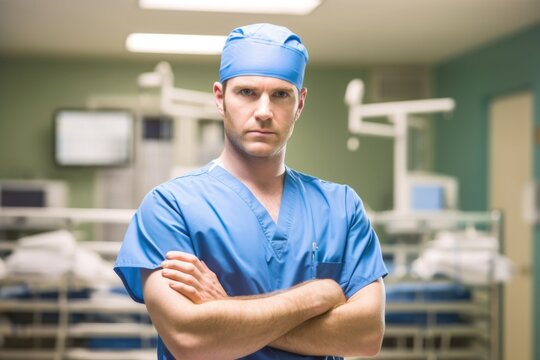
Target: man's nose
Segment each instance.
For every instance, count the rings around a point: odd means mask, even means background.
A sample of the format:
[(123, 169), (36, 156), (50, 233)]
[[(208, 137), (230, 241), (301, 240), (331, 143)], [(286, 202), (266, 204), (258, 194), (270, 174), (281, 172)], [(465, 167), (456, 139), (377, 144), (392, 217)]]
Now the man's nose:
[(263, 121), (271, 119), (273, 115), (271, 107), (271, 104), (269, 96), (265, 94), (264, 94), (259, 97), (259, 98), (257, 102), (257, 106), (255, 110), (255, 116), (256, 120)]

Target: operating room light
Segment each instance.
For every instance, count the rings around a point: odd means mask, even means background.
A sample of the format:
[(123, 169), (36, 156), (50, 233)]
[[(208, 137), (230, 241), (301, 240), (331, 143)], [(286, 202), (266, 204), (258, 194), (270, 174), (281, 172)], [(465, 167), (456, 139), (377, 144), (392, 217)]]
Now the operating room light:
[(126, 46), (129, 51), (134, 52), (156, 53), (177, 54), (219, 55), (221, 52), (226, 40), (226, 36), (193, 35), (173, 34), (160, 34), (138, 33), (133, 33), (128, 36), (126, 40)]
[(192, 11), (225, 12), (248, 13), (285, 14), (300, 15), (304, 15), (308, 14), (321, 4), (321, 0), (140, 0), (140, 6), (145, 9), (175, 10)]

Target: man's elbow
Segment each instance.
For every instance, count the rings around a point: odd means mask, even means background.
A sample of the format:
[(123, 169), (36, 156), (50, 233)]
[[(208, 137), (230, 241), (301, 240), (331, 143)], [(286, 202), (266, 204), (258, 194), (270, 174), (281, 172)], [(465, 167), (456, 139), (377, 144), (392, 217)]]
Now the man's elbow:
[(365, 356), (370, 357), (378, 355), (381, 350), (384, 333), (384, 325), (377, 329), (372, 331), (368, 334), (364, 334), (360, 340), (361, 341), (355, 341), (354, 349), (344, 356)]
[(384, 325), (378, 329), (374, 331), (370, 334), (366, 340), (364, 350), (362, 356), (374, 356), (378, 355), (381, 350), (383, 338), (384, 338)]
[(204, 346), (202, 339), (196, 336), (188, 334), (175, 334), (174, 338), (172, 339), (172, 343), (168, 344), (166, 343), (168, 349), (169, 349), (176, 359), (194, 360), (198, 360), (211, 358), (208, 353), (208, 348)]
[(239, 354), (238, 351), (231, 347), (226, 346), (221, 340), (213, 336), (199, 336), (191, 334), (175, 334), (175, 335), (170, 342), (165, 341), (165, 344), (175, 359), (190, 360), (226, 359), (235, 359), (247, 354)]
[(182, 314), (169, 314), (169, 316), (154, 316), (157, 314), (151, 312), (151, 317), (160, 336), (168, 349), (176, 359), (196, 360), (212, 358), (208, 356), (208, 336), (195, 325), (200, 323), (200, 319), (196, 316), (196, 312), (192, 311), (187, 307)]
[(369, 356), (369, 357), (378, 355), (381, 350), (383, 336), (381, 335), (382, 336), (373, 337), (366, 345), (363, 350), (362, 356)]

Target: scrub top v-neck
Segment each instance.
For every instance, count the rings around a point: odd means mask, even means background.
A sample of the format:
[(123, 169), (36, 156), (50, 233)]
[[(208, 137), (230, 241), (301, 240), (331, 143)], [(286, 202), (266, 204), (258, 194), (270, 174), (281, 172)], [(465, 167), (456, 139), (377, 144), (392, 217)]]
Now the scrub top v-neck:
[(294, 207), (297, 201), (298, 191), (296, 183), (289, 174), (290, 170), (286, 169), (284, 176), (283, 192), (277, 222), (276, 224), (267, 210), (254, 195), (249, 188), (237, 179), (221, 166), (218, 165), (213, 167), (209, 174), (217, 179), (236, 193), (254, 213), (260, 223), (264, 232), (269, 242), (280, 241), (286, 241), (287, 237), (294, 215)]
[[(287, 254), (287, 243), (289, 231), (294, 218), (294, 209), (298, 201), (299, 194), (296, 181), (290, 174), (290, 170), (286, 169), (284, 176), (283, 192), (277, 222), (277, 224), (272, 218), (268, 211), (254, 195), (249, 188), (231, 174), (220, 165), (215, 165), (210, 168), (209, 174), (230, 189), (235, 192), (253, 213), (260, 225), (262, 231), (270, 246), (266, 254), (265, 258), (271, 268), (270, 271), (273, 274), (279, 274), (280, 270), (279, 265)], [(273, 280), (278, 280), (276, 276)], [(275, 261), (271, 260), (275, 257)]]
[[(168, 251), (177, 250), (192, 253), (205, 262), (216, 275), (229, 296), (241, 296), (263, 294), (290, 287), (313, 278), (331, 278), (340, 284), (347, 298), (378, 278), (386, 275), (378, 240), (366, 216), (360, 199), (350, 187), (327, 182), (286, 168), (282, 200), (277, 223), (247, 187), (219, 165), (213, 162), (201, 169), (158, 186), (146, 196), (128, 227), (115, 267), (116, 271), (134, 300), (144, 302), (139, 269), (158, 269)], [(307, 357), (266, 347), (245, 359), (324, 359), (327, 357)], [(173, 359), (160, 340), (157, 352), (161, 359)]]

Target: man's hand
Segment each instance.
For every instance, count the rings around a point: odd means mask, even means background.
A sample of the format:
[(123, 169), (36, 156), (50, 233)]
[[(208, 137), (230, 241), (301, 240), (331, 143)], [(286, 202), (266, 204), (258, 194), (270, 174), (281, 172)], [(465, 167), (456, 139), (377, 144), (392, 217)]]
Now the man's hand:
[(162, 264), (162, 276), (170, 280), (169, 286), (173, 289), (186, 297), (196, 304), (204, 303), (208, 301), (228, 298), (227, 294), (220, 283), (216, 275), (207, 267), (205, 263), (192, 254), (176, 251), (171, 251), (166, 254), (167, 259)]

